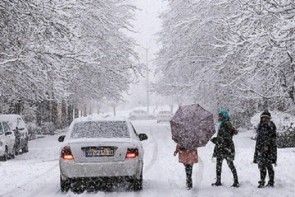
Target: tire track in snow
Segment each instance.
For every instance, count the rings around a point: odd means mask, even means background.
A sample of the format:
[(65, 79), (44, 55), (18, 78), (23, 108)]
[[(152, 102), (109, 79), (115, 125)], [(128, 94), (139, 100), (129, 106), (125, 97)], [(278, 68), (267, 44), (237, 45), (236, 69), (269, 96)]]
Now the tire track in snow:
[(149, 127), (149, 130), (153, 146), (153, 150), (152, 157), (150, 161), (150, 163), (148, 163), (148, 165), (144, 168), (145, 172), (149, 171), (150, 170), (152, 166), (154, 166), (156, 162), (158, 159), (158, 144), (157, 144), (155, 139), (153, 135), (153, 132), (151, 132), (151, 127)]
[[(29, 180), (24, 183), (23, 183), (19, 185), (15, 185), (17, 186), (13, 189), (5, 193), (0, 195), (1, 197), (8, 196), (19, 196), (19, 193), (23, 191), (26, 191), (26, 186), (33, 184), (34, 186), (34, 182), (39, 181), (40, 179), (45, 177), (51, 174), (50, 172), (54, 170), (58, 167), (59, 164), (55, 164), (55, 165), (51, 167), (47, 170), (41, 174), (38, 174), (38, 176), (36, 176)], [(45, 183), (43, 184), (45, 185), (47, 184)], [(29, 195), (30, 197), (32, 196), (30, 195)], [(15, 194), (17, 195), (12, 195)], [(43, 183), (43, 181), (41, 182)], [(42, 187), (41, 189), (43, 189)]]
[(197, 167), (197, 171), (194, 172), (194, 176), (193, 179), (195, 183), (195, 186), (192, 191), (193, 191), (192, 197), (197, 197), (201, 187), (201, 184), (203, 180), (204, 164), (201, 158), (199, 157), (198, 159), (199, 161), (197, 165), (197, 166), (196, 165), (195, 163), (196, 168)]

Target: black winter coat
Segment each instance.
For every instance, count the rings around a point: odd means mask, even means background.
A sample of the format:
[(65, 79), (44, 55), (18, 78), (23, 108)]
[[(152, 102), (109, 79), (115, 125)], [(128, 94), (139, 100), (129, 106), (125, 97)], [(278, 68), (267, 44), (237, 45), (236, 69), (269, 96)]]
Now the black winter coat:
[(222, 123), (221, 124), (218, 130), (217, 137), (212, 139), (212, 141), (215, 145), (213, 156), (213, 157), (226, 158), (224, 159), (234, 160), (235, 156), (235, 148), (234, 143), (232, 139), (233, 135), (237, 134), (237, 131), (233, 126), (229, 120), (227, 120)]
[[(254, 163), (276, 163), (277, 161), (277, 154), (276, 135), (276, 126), (271, 120), (268, 124), (263, 124), (261, 122), (258, 126), (257, 131), (257, 136), (255, 149), (254, 158)], [(265, 150), (265, 147), (267, 147), (267, 150)]]

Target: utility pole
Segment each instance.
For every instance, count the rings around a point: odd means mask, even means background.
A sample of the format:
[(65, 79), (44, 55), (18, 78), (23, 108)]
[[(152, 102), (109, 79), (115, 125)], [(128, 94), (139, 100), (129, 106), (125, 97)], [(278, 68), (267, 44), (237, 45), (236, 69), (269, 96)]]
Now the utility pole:
[(149, 113), (149, 55), (148, 57), (149, 50), (148, 48), (144, 48), (146, 52), (146, 65), (147, 69), (146, 73), (147, 85), (147, 113)]

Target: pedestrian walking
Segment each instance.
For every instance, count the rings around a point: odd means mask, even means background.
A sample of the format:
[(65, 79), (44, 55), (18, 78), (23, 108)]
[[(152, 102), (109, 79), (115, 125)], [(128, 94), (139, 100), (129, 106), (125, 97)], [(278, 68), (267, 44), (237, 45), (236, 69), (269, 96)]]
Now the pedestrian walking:
[(214, 150), (213, 157), (216, 157), (216, 182), (211, 184), (213, 185), (211, 186), (220, 186), (222, 185), (221, 181), (222, 165), (224, 159), (225, 159), (233, 175), (234, 182), (232, 186), (233, 187), (239, 187), (239, 184), (237, 172), (233, 162), (235, 157), (235, 148), (233, 140), (232, 141), (233, 136), (237, 134), (237, 131), (235, 127), (231, 124), (229, 115), (227, 111), (225, 110), (221, 110), (218, 115), (219, 126), (218, 130), (217, 137), (212, 138), (211, 142), (212, 141), (215, 145)]
[(185, 168), (186, 176), (186, 181), (187, 189), (192, 189), (193, 185), (192, 179), (193, 165), (198, 162), (198, 153), (197, 148), (205, 146), (214, 134), (215, 133), (214, 126), (214, 118), (212, 113), (206, 110), (198, 104), (192, 104), (190, 105), (180, 106), (175, 113), (172, 118), (170, 122), (171, 129), (172, 139), (177, 145), (174, 154), (175, 157), (179, 153), (179, 162), (184, 164)]
[(277, 157), (276, 132), (276, 125), (270, 120), (271, 116), (270, 112), (266, 110), (261, 114), (260, 118), (260, 122), (257, 128), (257, 137), (256, 141), (254, 157), (254, 161), (253, 162), (258, 164), (258, 166), (260, 173), (260, 179), (259, 183), (258, 188), (263, 188), (265, 185), (265, 180), (267, 172), (268, 172), (269, 178), (268, 184), (265, 186), (270, 187), (274, 187), (274, 179), (275, 173), (272, 165), (273, 163), (276, 167)]
[(184, 164), (186, 176), (186, 187), (189, 191), (193, 186), (192, 175), (193, 169), (193, 165), (196, 163), (198, 163), (198, 155), (197, 148), (193, 149), (187, 150), (183, 147), (177, 144), (176, 149), (174, 153), (174, 156), (179, 155), (179, 162)]

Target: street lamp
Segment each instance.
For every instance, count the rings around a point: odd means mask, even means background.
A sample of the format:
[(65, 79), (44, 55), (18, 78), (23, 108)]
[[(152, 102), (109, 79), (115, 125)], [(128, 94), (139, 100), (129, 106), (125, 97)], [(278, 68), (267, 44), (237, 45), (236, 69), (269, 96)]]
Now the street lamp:
[(147, 111), (149, 114), (149, 48), (141, 47), (145, 50), (146, 54), (146, 67), (147, 71), (146, 71), (147, 87)]

